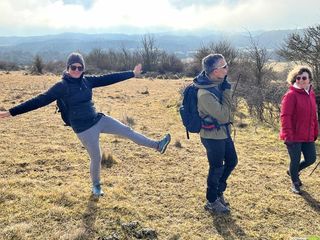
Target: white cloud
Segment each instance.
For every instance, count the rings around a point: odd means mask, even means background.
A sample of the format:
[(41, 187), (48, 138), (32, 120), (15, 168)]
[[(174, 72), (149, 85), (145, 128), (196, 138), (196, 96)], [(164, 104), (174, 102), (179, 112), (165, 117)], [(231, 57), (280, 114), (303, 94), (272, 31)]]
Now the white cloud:
[(25, 34), (38, 31), (54, 32), (73, 31), (102, 31), (123, 26), (130, 26), (138, 28), (151, 29), (155, 27), (161, 27), (165, 29), (185, 29), (208, 28), (214, 30), (236, 31), (266, 29), (273, 29), (300, 28), (314, 25), (320, 22), (320, 5), (317, 0), (306, 0), (302, 2), (298, 0), (219, 0), (190, 0), (186, 1), (176, 0), (159, 0), (155, 1), (145, 0), (137, 0), (133, 1), (127, 0), (88, 0), (84, 1), (74, 0), (1, 0), (0, 5), (1, 12), (0, 17), (0, 34), (5, 35), (7, 30), (9, 34)]

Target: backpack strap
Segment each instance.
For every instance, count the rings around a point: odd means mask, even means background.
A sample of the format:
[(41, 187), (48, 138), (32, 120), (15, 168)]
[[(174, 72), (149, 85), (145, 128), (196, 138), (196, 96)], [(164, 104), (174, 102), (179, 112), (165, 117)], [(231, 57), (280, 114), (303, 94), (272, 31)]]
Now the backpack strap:
[[(63, 103), (63, 104), (67, 106), (67, 101), (65, 100), (69, 95), (69, 88), (68, 84), (65, 79), (62, 78), (61, 82), (65, 89), (66, 89), (66, 93), (60, 98), (59, 98)], [(57, 104), (56, 103), (56, 108), (55, 113), (59, 112), (59, 108)]]
[(216, 88), (217, 87), (213, 87), (206, 89), (211, 93), (215, 95), (219, 101), (220, 104), (222, 104), (223, 96), (223, 94), (221, 90)]
[(62, 80), (61, 81), (64, 86), (66, 90), (66, 92), (64, 96), (62, 97), (67, 97), (69, 94), (69, 88), (68, 84), (66, 80), (62, 78)]
[[(228, 126), (233, 123), (231, 122), (230, 122), (223, 124), (219, 124), (217, 120), (217, 119), (214, 118), (210, 116), (206, 116), (203, 120), (202, 128), (206, 130), (211, 130), (215, 129), (220, 130), (221, 127), (225, 127), (226, 128), (227, 136), (230, 137), (230, 132)], [(205, 90), (207, 90), (211, 93), (218, 99), (220, 104), (222, 104), (223, 98), (223, 92), (219, 89), (216, 87), (212, 87), (207, 89)], [(209, 117), (210, 118), (210, 122), (206, 122), (205, 119), (205, 118)]]

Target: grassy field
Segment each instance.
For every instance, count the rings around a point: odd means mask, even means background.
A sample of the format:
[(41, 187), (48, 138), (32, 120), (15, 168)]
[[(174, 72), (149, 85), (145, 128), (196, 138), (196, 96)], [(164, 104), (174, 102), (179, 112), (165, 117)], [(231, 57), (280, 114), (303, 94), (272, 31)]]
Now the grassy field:
[[(88, 156), (71, 129), (64, 127), (59, 115), (55, 113), (55, 104), (0, 122), (0, 239), (114, 239), (163, 239), (167, 240), (190, 239), (291, 239), (312, 236), (320, 236), (320, 168), (309, 178), (310, 169), (302, 173), (301, 178), (304, 184), (304, 191), (301, 196), (293, 194), (289, 189), (290, 181), (286, 173), (288, 162), (287, 152), (276, 131), (262, 126), (257, 127), (250, 124), (245, 128), (237, 128), (235, 142), (239, 160), (239, 164), (230, 178), (225, 196), (231, 205), (231, 214), (224, 216), (213, 216), (204, 211), (206, 180), (208, 165), (205, 152), (197, 135), (193, 134), (190, 140), (187, 139), (177, 111), (179, 100), (179, 90), (189, 81), (185, 80), (160, 80), (132, 79), (124, 82), (95, 90), (95, 100), (97, 109), (122, 121), (130, 122), (133, 128), (155, 139), (161, 138), (166, 131), (172, 134), (172, 143), (164, 155), (137, 145), (125, 139), (110, 135), (101, 135), (101, 147), (109, 158), (103, 166), (102, 177), (105, 196), (97, 200), (91, 197)], [(55, 76), (28, 76), (18, 73), (0, 74), (0, 109), (7, 109), (42, 92), (60, 79)], [(249, 123), (249, 118), (243, 121)]]

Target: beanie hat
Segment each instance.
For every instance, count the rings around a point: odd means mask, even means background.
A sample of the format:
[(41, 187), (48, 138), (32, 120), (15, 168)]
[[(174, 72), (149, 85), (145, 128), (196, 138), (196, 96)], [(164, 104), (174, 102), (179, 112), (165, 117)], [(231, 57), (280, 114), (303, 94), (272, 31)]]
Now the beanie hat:
[(67, 68), (68, 70), (69, 66), (75, 63), (79, 63), (80, 64), (85, 68), (85, 64), (83, 56), (79, 53), (74, 52), (70, 54), (67, 59)]
[(208, 75), (215, 69), (217, 64), (219, 60), (224, 58), (223, 55), (219, 54), (209, 54), (209, 55), (203, 58), (202, 61), (202, 67), (206, 74)]

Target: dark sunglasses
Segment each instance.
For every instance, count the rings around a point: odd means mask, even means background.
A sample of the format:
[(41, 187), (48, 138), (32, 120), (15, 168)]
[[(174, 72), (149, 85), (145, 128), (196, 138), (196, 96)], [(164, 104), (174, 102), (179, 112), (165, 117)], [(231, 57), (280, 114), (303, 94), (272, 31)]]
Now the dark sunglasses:
[(226, 64), (220, 67), (216, 68), (217, 69), (224, 69), (228, 68), (228, 64), (226, 62)]
[(73, 71), (76, 71), (77, 68), (79, 72), (80, 70), (80, 72), (84, 70), (85, 69), (81, 66), (78, 66), (70, 65), (70, 69)]
[(301, 79), (305, 81), (306, 80), (309, 78), (305, 76), (301, 77), (299, 76), (295, 78), (297, 79), (295, 80), (301, 80)]

